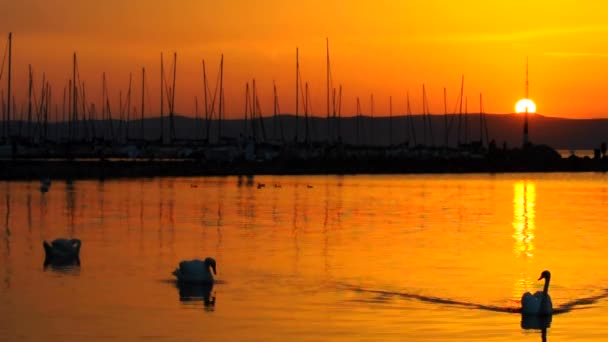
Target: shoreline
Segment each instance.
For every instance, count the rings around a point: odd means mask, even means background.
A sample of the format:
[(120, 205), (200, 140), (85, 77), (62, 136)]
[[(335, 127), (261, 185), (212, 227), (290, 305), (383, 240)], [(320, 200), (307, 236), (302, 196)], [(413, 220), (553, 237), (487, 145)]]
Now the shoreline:
[(260, 175), (321, 175), (388, 174), (434, 174), (497, 173), (552, 172), (608, 172), (608, 159), (593, 159), (585, 157), (574, 157), (546, 160), (530, 158), (515, 160), (507, 158), (487, 158), (475, 159), (386, 159), (344, 160), (279, 160), (263, 162), (238, 161), (226, 163), (191, 160), (187, 159), (175, 160), (30, 160), (26, 159), (12, 160), (0, 160), (0, 180), (38, 180), (46, 178), (62, 180), (79, 179), (108, 179), (131, 178), (172, 177)]

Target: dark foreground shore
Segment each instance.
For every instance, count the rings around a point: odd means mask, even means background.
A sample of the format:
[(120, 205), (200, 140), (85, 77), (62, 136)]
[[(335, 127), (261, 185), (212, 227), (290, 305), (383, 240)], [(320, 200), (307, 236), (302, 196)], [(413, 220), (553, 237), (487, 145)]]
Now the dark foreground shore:
[(243, 161), (227, 163), (210, 162), (191, 160), (117, 160), (113, 161), (83, 160), (8, 160), (0, 161), (0, 180), (37, 180), (45, 178), (56, 179), (98, 179), (181, 176), (276, 175), (327, 174), (359, 174), (474, 173), (539, 172), (604, 172), (608, 170), (608, 160), (571, 157), (548, 161), (530, 159), (520, 160), (483, 158), (477, 159), (446, 160), (442, 159), (414, 160), (392, 160), (386, 159), (364, 160), (281, 160), (266, 162), (247, 162)]

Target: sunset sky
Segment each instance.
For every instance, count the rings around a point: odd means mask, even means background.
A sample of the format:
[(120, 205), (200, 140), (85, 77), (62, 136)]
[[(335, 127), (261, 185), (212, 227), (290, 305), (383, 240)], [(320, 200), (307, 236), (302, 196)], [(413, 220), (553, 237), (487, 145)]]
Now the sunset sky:
[[(194, 97), (198, 96), (202, 108), (202, 59), (206, 59), (208, 76), (214, 83), (222, 52), (225, 60), (226, 117), (242, 117), (245, 83), (255, 77), (264, 115), (272, 113), (272, 81), (277, 81), (281, 111), (294, 113), (295, 108), (295, 48), (299, 47), (302, 78), (310, 84), (312, 108), (316, 115), (325, 115), (325, 39), (329, 37), (333, 86), (343, 85), (342, 115), (352, 115), (355, 110), (356, 96), (360, 97), (364, 113), (370, 112), (370, 94), (374, 94), (376, 116), (388, 113), (388, 97), (393, 96), (393, 113), (404, 113), (406, 94), (409, 90), (413, 112), (421, 112), (423, 82), (426, 86), (431, 113), (443, 113), (443, 88), (447, 87), (449, 112), (454, 111), (459, 96), (461, 75), (465, 75), (465, 94), (469, 99), (469, 112), (479, 111), (479, 92), (483, 93), (485, 112), (511, 113), (517, 100), (524, 96), (526, 56), (530, 62), (530, 98), (536, 102), (540, 114), (564, 117), (608, 117), (608, 102), (604, 92), (608, 77), (608, 4), (603, 0), (554, 1), (537, 0), (483, 1), (466, 0), (352, 1), (204, 0), (107, 0), (103, 1), (22, 0), (0, 2), (0, 53), (4, 53), (8, 31), (13, 33), (13, 61), (14, 89), (19, 107), (27, 100), (27, 68), (32, 64), (38, 89), (43, 71), (52, 84), (55, 103), (60, 103), (63, 87), (71, 76), (71, 53), (77, 52), (81, 79), (85, 81), (88, 100), (98, 101), (101, 95), (101, 73), (106, 71), (109, 82), (111, 101), (117, 107), (119, 90), (126, 94), (130, 72), (134, 76), (133, 103), (140, 102), (141, 67), (147, 67), (151, 109), (147, 108), (147, 116), (158, 115), (160, 53), (164, 51), (166, 68), (170, 68), (173, 51), (178, 53), (176, 113), (194, 113)], [(7, 88), (4, 74), (0, 89)]]

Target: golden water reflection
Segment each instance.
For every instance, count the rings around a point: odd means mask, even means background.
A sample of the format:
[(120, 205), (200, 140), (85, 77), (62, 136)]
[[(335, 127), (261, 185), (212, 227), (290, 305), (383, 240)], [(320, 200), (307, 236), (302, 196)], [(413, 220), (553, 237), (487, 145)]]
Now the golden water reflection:
[(535, 217), (536, 195), (536, 191), (534, 182), (524, 181), (519, 181), (514, 184), (513, 213), (513, 224), (514, 232), (512, 236), (515, 240), (514, 247), (514, 251), (517, 257), (533, 258), (534, 254), (534, 245)]
[[(0, 284), (0, 340), (82, 339), (103, 341), (110, 336), (127, 341), (154, 336), (163, 339), (231, 341), (238, 340), (373, 340), (392, 341), (413, 340), (523, 341), (538, 340), (539, 334), (520, 331), (520, 316), (482, 309), (486, 307), (518, 307), (522, 292), (542, 289), (542, 282), (535, 281), (543, 268), (553, 271), (551, 294), (555, 306), (604, 293), (608, 278), (601, 272), (584, 272), (580, 269), (608, 269), (605, 253), (608, 243), (603, 212), (608, 192), (608, 175), (515, 174), (511, 175), (313, 176), (283, 176), (169, 178), (99, 181), (56, 182), (48, 193), (40, 194), (36, 182), (6, 182), (0, 186)], [(553, 340), (573, 338), (589, 340), (589, 333), (608, 318), (607, 299), (588, 309), (560, 315), (549, 332)], [(177, 288), (171, 273), (180, 260), (212, 256), (218, 261), (218, 281), (212, 290)], [(83, 240), (82, 264), (69, 270), (42, 268), (43, 256), (42, 240), (72, 235)], [(471, 305), (457, 306), (421, 298), (443, 298)], [(379, 290), (375, 292), (356, 291), (352, 288)]]

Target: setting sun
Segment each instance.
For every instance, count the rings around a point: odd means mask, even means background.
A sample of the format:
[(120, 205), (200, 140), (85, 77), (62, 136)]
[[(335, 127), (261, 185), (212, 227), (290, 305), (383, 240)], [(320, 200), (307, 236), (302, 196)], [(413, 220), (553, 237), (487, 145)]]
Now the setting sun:
[(532, 100), (528, 99), (521, 99), (516, 103), (515, 108), (516, 113), (525, 113), (527, 109), (528, 114), (529, 113), (535, 113), (536, 111), (536, 106), (534, 102)]

